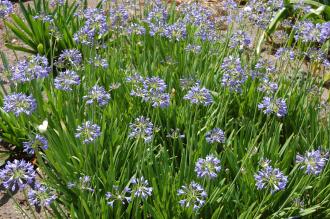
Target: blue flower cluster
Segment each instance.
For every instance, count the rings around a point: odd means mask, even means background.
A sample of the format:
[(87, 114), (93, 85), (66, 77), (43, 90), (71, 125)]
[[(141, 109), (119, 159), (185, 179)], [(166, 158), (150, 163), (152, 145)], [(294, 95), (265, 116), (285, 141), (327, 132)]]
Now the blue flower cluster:
[(87, 104), (91, 104), (96, 103), (100, 106), (103, 106), (107, 105), (111, 98), (110, 94), (106, 91), (104, 87), (96, 85), (90, 89), (90, 90), (87, 95), (83, 96), (83, 99), (85, 99)]
[(10, 14), (13, 13), (13, 5), (10, 1), (6, 0), (0, 0), (0, 18), (4, 18)]
[(36, 109), (36, 101), (32, 96), (28, 96), (24, 94), (20, 93), (13, 93), (4, 97), (4, 106), (3, 108), (5, 112), (10, 113), (8, 112), (13, 112), (17, 117), (22, 114), (24, 114), (31, 115)]
[(23, 142), (23, 151), (31, 155), (36, 154), (34, 153), (40, 149), (45, 150), (49, 149), (48, 148), (48, 142), (46, 138), (38, 134), (32, 140), (25, 142)]
[(217, 173), (220, 172), (221, 168), (220, 164), (220, 160), (218, 159), (213, 155), (208, 155), (205, 159), (201, 158), (198, 159), (196, 163), (195, 169), (195, 173), (196, 171), (198, 177), (203, 178), (215, 178), (217, 177)]
[(69, 68), (76, 67), (80, 65), (82, 61), (82, 56), (79, 50), (75, 49), (66, 49), (68, 50), (64, 50), (60, 55), (56, 63), (57, 66), (61, 68)]
[(153, 107), (162, 107), (160, 108), (168, 107), (170, 104), (170, 95), (167, 93), (165, 91), (167, 87), (166, 83), (161, 78), (157, 77), (148, 77), (144, 78), (137, 74), (135, 74), (130, 77), (127, 78), (127, 81), (132, 83), (133, 88), (130, 95), (134, 96), (141, 97), (144, 102), (151, 102)]
[(130, 131), (129, 138), (142, 139), (144, 139), (145, 143), (152, 141), (153, 137), (153, 129), (154, 127), (152, 123), (149, 118), (146, 118), (142, 116), (141, 116), (137, 118), (136, 118), (135, 122), (130, 124), (129, 126), (131, 130)]
[(48, 65), (48, 61), (46, 57), (45, 56), (35, 55), (37, 56), (32, 56), (27, 59), (22, 60), (17, 62), (16, 65), (12, 66), (11, 69), (12, 78), (10, 78), (14, 81), (21, 82), (27, 82), (37, 78), (44, 78), (48, 76), (51, 70), (51, 69)]
[(305, 169), (305, 173), (309, 174), (318, 175), (322, 172), (323, 169), (326, 165), (327, 160), (328, 162), (329, 156), (329, 152), (322, 153), (321, 149), (320, 148), (316, 150), (307, 151), (305, 155), (306, 156), (303, 156), (299, 154), (296, 155), (296, 163), (300, 165), (300, 169)]
[(78, 74), (75, 71), (67, 70), (63, 72), (60, 72), (58, 76), (55, 78), (54, 83), (55, 88), (65, 91), (72, 91), (74, 86), (76, 86), (80, 84), (80, 78)]
[(319, 23), (315, 24), (312, 21), (308, 20), (303, 20), (299, 22), (294, 26), (295, 32), (296, 30), (295, 39), (297, 40), (301, 39), (304, 42), (317, 42), (322, 43), (329, 39), (330, 37), (330, 22)]
[(207, 194), (203, 187), (199, 184), (193, 181), (188, 185), (183, 185), (179, 190), (178, 188), (177, 195), (183, 198), (179, 201), (179, 204), (183, 207), (187, 208), (191, 208), (191, 206), (194, 211), (197, 211), (204, 205), (206, 201), (204, 200), (207, 198)]
[(98, 125), (94, 124), (90, 121), (86, 121), (79, 126), (77, 127), (75, 137), (80, 139), (83, 143), (84, 144), (88, 144), (94, 142), (98, 136), (99, 137), (101, 134), (101, 129)]
[(211, 105), (213, 102), (213, 98), (210, 91), (204, 87), (201, 88), (199, 85), (196, 85), (192, 87), (184, 97), (184, 99), (189, 100), (191, 103), (196, 104), (200, 104), (206, 106)]
[(286, 186), (288, 180), (286, 176), (277, 168), (273, 168), (273, 167), (269, 165), (269, 160), (266, 161), (262, 167), (262, 169), (257, 172), (254, 176), (254, 177), (256, 181), (256, 186), (258, 190), (265, 189), (269, 189), (273, 193), (280, 190), (283, 190)]
[(246, 73), (246, 70), (242, 67), (240, 59), (232, 56), (230, 56), (225, 58), (222, 64), (222, 68), (224, 72), (222, 79), (222, 85), (225, 87), (229, 87), (230, 91), (241, 92), (242, 90), (242, 84), (246, 81), (248, 77)]
[(106, 34), (109, 29), (109, 27), (107, 23), (107, 17), (102, 9), (92, 8), (88, 8), (83, 11), (80, 15), (78, 13), (78, 16), (82, 16), (85, 20), (85, 24), (84, 25), (78, 32), (74, 34), (73, 38), (75, 42), (80, 43), (84, 45), (90, 46), (94, 45), (97, 41), (97, 38), (99, 38), (105, 34)]
[(129, 203), (131, 202), (133, 198), (139, 198), (143, 200), (145, 200), (152, 195), (153, 188), (149, 186), (149, 181), (147, 180), (142, 176), (139, 178), (134, 177), (130, 180), (130, 184), (131, 188), (127, 186), (122, 190), (120, 191), (118, 186), (113, 186), (113, 192), (107, 192), (105, 196), (106, 196), (107, 204), (112, 207), (116, 201), (120, 202), (124, 205)]

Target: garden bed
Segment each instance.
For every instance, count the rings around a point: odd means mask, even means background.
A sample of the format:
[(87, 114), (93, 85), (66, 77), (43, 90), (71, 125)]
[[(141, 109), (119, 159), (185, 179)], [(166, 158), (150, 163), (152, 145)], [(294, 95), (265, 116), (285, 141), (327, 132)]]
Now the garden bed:
[(0, 127), (3, 141), (16, 147), (0, 171), (1, 184), (9, 191), (21, 191), (13, 198), (21, 200), (21, 194), (25, 194), (23, 201), (32, 217), (35, 207), (42, 212), (40, 217), (107, 218), (230, 218), (236, 217), (257, 218), (304, 216), (313, 217), (329, 217), (329, 136), (330, 124), (328, 107), (327, 74), (330, 64), (327, 58), (330, 33), (328, 18), (328, 7), (315, 3), (307, 4), (253, 1), (240, 5), (232, 1), (219, 2), (220, 10), (193, 2), (170, 4), (149, 1), (135, 6), (105, 2), (92, 9), (80, 4), (57, 1), (54, 5), (50, 2), (35, 0), (31, 7), (21, 3), (21, 15), (8, 10), (4, 14), (8, 39), (5, 46), (16, 51), (25, 51), (13, 59), (7, 51), (2, 56), (6, 76), (0, 100)]

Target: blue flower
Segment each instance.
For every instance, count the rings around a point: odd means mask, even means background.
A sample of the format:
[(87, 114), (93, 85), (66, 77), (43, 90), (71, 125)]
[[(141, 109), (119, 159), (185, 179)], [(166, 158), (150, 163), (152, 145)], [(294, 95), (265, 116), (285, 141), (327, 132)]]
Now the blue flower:
[(219, 128), (215, 128), (210, 131), (206, 133), (206, 140), (207, 142), (212, 144), (213, 143), (225, 143), (225, 135), (224, 131)]
[(30, 204), (35, 206), (38, 207), (49, 207), (51, 203), (55, 200), (56, 200), (57, 196), (54, 194), (53, 190), (44, 185), (37, 183), (34, 186), (34, 188), (29, 190), (28, 195), (28, 200)]
[(136, 74), (131, 77), (127, 77), (127, 81), (132, 83), (133, 84), (133, 88), (130, 94), (133, 96), (141, 97), (143, 101), (147, 102), (151, 102), (153, 107), (161, 107), (161, 108), (169, 106), (170, 102), (170, 96), (167, 92), (166, 94), (165, 91), (167, 87), (166, 83), (161, 78), (157, 77), (152, 77), (150, 78), (148, 77), (144, 79), (143, 77), (137, 74)]
[(256, 181), (256, 186), (258, 190), (265, 189), (270, 189), (272, 193), (276, 192), (277, 191), (282, 190), (285, 188), (288, 181), (287, 176), (284, 175), (278, 168), (274, 168), (268, 164), (268, 165), (265, 166), (254, 175), (254, 177)]
[(3, 108), (5, 112), (10, 113), (8, 112), (12, 112), (17, 116), (18, 116), (23, 113), (29, 115), (30, 115), (35, 111), (36, 107), (36, 101), (32, 96), (28, 96), (24, 94), (20, 93), (14, 93), (4, 97), (4, 106)]
[(264, 97), (262, 103), (258, 104), (258, 109), (263, 110), (264, 113), (268, 115), (273, 113), (277, 115), (277, 117), (281, 118), (285, 116), (287, 113), (287, 108), (286, 103), (284, 99), (276, 99), (268, 97)]
[(60, 55), (56, 63), (57, 66), (62, 68), (77, 67), (80, 63), (81, 65), (82, 59), (82, 55), (79, 50), (75, 49), (65, 49)]
[(118, 186), (113, 186), (113, 188), (114, 192), (107, 192), (106, 195), (107, 204), (112, 207), (113, 207), (114, 202), (117, 201), (121, 202), (123, 205), (127, 203), (131, 202), (131, 196), (130, 198), (131, 193), (131, 189), (127, 187), (126, 187), (121, 191), (120, 191)]
[(90, 192), (94, 192), (95, 191), (91, 186), (91, 177), (86, 175), (82, 175), (81, 177), (80, 175), (78, 182), (71, 182), (71, 181), (67, 183), (67, 188), (72, 189), (76, 188), (80, 190), (86, 190)]
[(295, 56), (294, 51), (292, 49), (284, 48), (283, 49), (282, 47), (278, 49), (274, 55), (275, 57), (279, 59), (280, 58), (289, 58), (290, 60), (294, 60)]
[(184, 99), (189, 100), (190, 100), (191, 103), (196, 104), (201, 104), (205, 106), (207, 106), (213, 103), (213, 99), (211, 94), (209, 90), (203, 87), (204, 88), (202, 88), (197, 85), (193, 86), (184, 97)]
[(92, 87), (86, 96), (83, 96), (83, 99), (87, 100), (86, 103), (89, 104), (97, 103), (101, 106), (107, 105), (110, 100), (111, 99), (110, 94), (106, 92), (105, 88), (97, 85), (96, 85)]
[(10, 14), (13, 13), (13, 5), (10, 1), (6, 0), (0, 0), (0, 18), (4, 18)]
[(315, 150), (307, 151), (304, 156), (297, 154), (296, 159), (296, 163), (300, 165), (300, 169), (305, 169), (305, 173), (308, 174), (310, 174), (317, 175), (321, 173), (324, 167), (325, 167), (328, 160), (329, 154), (328, 152), (323, 154), (321, 151), (321, 149), (319, 149)]
[(40, 147), (43, 151), (44, 150), (48, 149), (48, 142), (46, 138), (37, 134), (34, 139), (31, 140), (27, 142), (23, 142), (23, 151), (31, 155), (33, 155)]
[(27, 59), (22, 60), (16, 63), (16, 65), (12, 66), (11, 69), (12, 78), (10, 78), (14, 81), (23, 82), (27, 82), (32, 80), (36, 78), (44, 78), (48, 76), (51, 70), (51, 69), (48, 65), (48, 61), (46, 57), (45, 56), (35, 55), (37, 56), (32, 56)]
[(232, 91), (238, 92), (241, 92), (242, 88), (242, 84), (246, 81), (248, 77), (245, 70), (242, 68), (240, 59), (232, 56), (230, 56), (225, 58), (223, 62), (222, 67), (225, 71), (222, 78), (222, 85), (225, 87), (230, 87), (228, 88)]
[(115, 29), (121, 29), (126, 26), (127, 26), (129, 18), (129, 13), (127, 9), (124, 5), (120, 5), (116, 7), (111, 7), (110, 9), (109, 16), (111, 24), (111, 27)]
[(264, 92), (265, 94), (269, 95), (275, 93), (278, 89), (278, 84), (269, 80), (268, 78), (264, 78), (261, 85), (258, 87), (258, 91)]
[(133, 178), (131, 179), (132, 187), (132, 192), (131, 192), (135, 198), (139, 198), (146, 199), (150, 196), (152, 195), (153, 188), (151, 187), (149, 187), (149, 183), (147, 179), (146, 181), (143, 176), (139, 178)]
[(188, 208), (192, 207), (194, 211), (198, 211), (205, 203), (205, 200), (207, 196), (207, 194), (201, 185), (193, 181), (188, 185), (183, 185), (179, 190), (178, 188), (177, 194), (182, 198), (179, 202), (179, 204), (183, 207)]
[(195, 53), (193, 54), (197, 54), (201, 52), (202, 47), (199, 45), (189, 44), (185, 47), (185, 51)]
[(24, 160), (16, 160), (16, 159), (12, 162), (8, 161), (3, 169), (0, 170), (0, 180), (1, 180), (4, 187), (9, 190), (14, 191), (17, 189), (23, 189), (28, 185), (32, 185), (35, 179), (36, 174), (34, 170), (32, 165)]
[(246, 32), (239, 30), (234, 33), (229, 42), (229, 46), (230, 48), (234, 48), (239, 47), (241, 49), (247, 48), (251, 47), (251, 38)]
[(129, 138), (141, 139), (145, 139), (144, 140), (146, 143), (151, 141), (153, 137), (153, 124), (151, 123), (149, 118), (146, 118), (142, 116), (136, 118), (135, 122), (130, 124), (130, 126), (129, 126), (131, 130), (129, 136)]
[(84, 144), (88, 144), (96, 140), (96, 138), (100, 136), (101, 135), (100, 128), (98, 125), (94, 124), (91, 123), (93, 122), (88, 121), (86, 122), (85, 122), (80, 126), (78, 126), (77, 130), (76, 128), (77, 132), (75, 135), (75, 137), (80, 139), (83, 143)]
[(199, 158), (196, 163), (195, 169), (195, 173), (196, 171), (198, 177), (203, 178), (215, 178), (217, 177), (217, 173), (220, 172), (221, 168), (220, 164), (220, 160), (218, 159), (213, 155), (208, 155), (205, 159)]
[(90, 59), (89, 62), (91, 64), (96, 67), (102, 67), (104, 69), (108, 68), (108, 63), (106, 59), (101, 58), (101, 56), (100, 55), (96, 55), (95, 57)]
[(63, 72), (60, 72), (58, 76), (55, 78), (54, 83), (55, 87), (60, 90), (67, 91), (71, 91), (73, 90), (73, 86), (79, 85), (80, 83), (80, 78), (76, 72), (74, 71), (67, 70)]

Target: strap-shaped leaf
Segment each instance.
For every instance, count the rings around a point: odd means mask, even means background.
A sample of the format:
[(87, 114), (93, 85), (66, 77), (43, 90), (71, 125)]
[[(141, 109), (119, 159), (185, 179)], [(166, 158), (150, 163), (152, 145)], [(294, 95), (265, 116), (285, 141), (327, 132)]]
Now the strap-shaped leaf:
[(285, 7), (278, 11), (275, 17), (273, 18), (268, 26), (265, 31), (264, 31), (259, 39), (256, 49), (257, 56), (258, 55), (260, 55), (261, 49), (266, 36), (268, 36), (272, 34), (275, 30), (279, 22), (284, 19), (287, 14), (288, 8)]
[(24, 32), (19, 29), (14, 25), (6, 21), (4, 21), (5, 25), (16, 35), (16, 37), (23, 41), (24, 43), (28, 45), (32, 48), (34, 48), (36, 45), (36, 43), (31, 40)]
[(32, 37), (33, 33), (32, 32), (28, 27), (26, 23), (24, 23), (22, 19), (18, 16), (15, 14), (13, 14), (12, 17), (13, 20), (15, 21), (16, 25), (20, 27), (25, 33), (31, 37)]
[(5, 45), (7, 48), (19, 51), (21, 51), (33, 54), (37, 54), (37, 51), (22, 47), (23, 46), (18, 46), (13, 44), (7, 43)]

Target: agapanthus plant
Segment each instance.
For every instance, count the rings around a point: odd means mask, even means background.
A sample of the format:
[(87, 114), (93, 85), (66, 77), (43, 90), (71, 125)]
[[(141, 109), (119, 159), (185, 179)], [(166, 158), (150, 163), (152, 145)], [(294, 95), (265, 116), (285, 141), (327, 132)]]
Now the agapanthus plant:
[(88, 144), (94, 142), (101, 134), (101, 128), (96, 124), (94, 124), (90, 121), (86, 121), (79, 126), (77, 127), (75, 137), (80, 139), (81, 140), (83, 144)]
[(273, 193), (280, 190), (284, 190), (288, 181), (288, 177), (283, 174), (278, 168), (274, 168), (268, 164), (269, 165), (266, 165), (254, 175), (255, 180), (256, 182), (256, 186), (258, 190), (265, 189), (269, 189)]
[(131, 192), (134, 198), (139, 198), (146, 199), (150, 196), (152, 195), (153, 188), (149, 186), (149, 182), (143, 176), (139, 178), (132, 178), (131, 181), (132, 187)]
[(15, 191), (18, 189), (23, 189), (28, 185), (32, 185), (35, 179), (36, 173), (31, 163), (27, 162), (24, 160), (19, 160), (15, 159), (13, 162), (9, 161), (6, 164), (4, 168), (0, 170), (0, 179), (2, 183), (3, 186), (7, 189), (11, 191)]
[(193, 87), (192, 87), (184, 97), (184, 99), (189, 100), (191, 103), (196, 104), (200, 104), (206, 106), (211, 105), (213, 102), (213, 98), (210, 91), (204, 87), (201, 88), (200, 86), (196, 85)]
[(82, 61), (82, 55), (79, 50), (75, 49), (65, 49), (60, 55), (56, 63), (57, 66), (63, 68), (67, 68), (76, 67), (80, 65)]
[(12, 66), (11, 68), (11, 72), (12, 76), (11, 79), (16, 82), (27, 82), (32, 80), (36, 78), (44, 78), (48, 76), (51, 70), (51, 69), (48, 65), (48, 60), (45, 56), (35, 55), (37, 56), (32, 56), (30, 57), (17, 62), (16, 65)]
[(87, 95), (83, 96), (83, 99), (85, 99), (87, 104), (91, 104), (96, 103), (101, 106), (107, 105), (111, 98), (110, 94), (106, 91), (104, 87), (98, 85), (94, 85), (89, 91)]
[(0, 18), (4, 18), (10, 14), (13, 13), (13, 5), (10, 1), (6, 0), (0, 0)]
[(48, 207), (53, 201), (57, 199), (57, 196), (53, 190), (54, 189), (49, 188), (45, 185), (38, 183), (37, 183), (29, 190), (28, 195), (28, 200), (30, 203), (30, 204), (40, 208), (41, 207)]
[(222, 65), (222, 69), (225, 71), (222, 77), (221, 83), (224, 87), (228, 87), (231, 91), (240, 92), (241, 92), (242, 88), (242, 86), (247, 79), (247, 77), (246, 70), (241, 66), (241, 62), (240, 59), (232, 56), (230, 56), (225, 58)]
[(287, 106), (285, 100), (280, 98), (278, 99), (277, 99), (270, 97), (264, 97), (262, 102), (259, 104), (258, 105), (258, 109), (262, 110), (264, 113), (265, 114), (269, 115), (270, 114), (274, 114), (278, 117), (280, 118), (284, 117), (287, 113)]
[(10, 94), (4, 97), (4, 104), (3, 108), (5, 112), (10, 113), (8, 112), (12, 112), (17, 116), (18, 116), (22, 114), (31, 115), (36, 109), (36, 100), (31, 96), (32, 95), (28, 96), (22, 93), (12, 93), (14, 94)]
[(40, 149), (44, 150), (48, 149), (48, 142), (46, 138), (38, 134), (31, 140), (26, 142), (23, 142), (23, 151), (31, 155), (36, 154), (34, 153)]
[(179, 190), (178, 188), (177, 195), (181, 198), (182, 198), (179, 202), (179, 204), (183, 207), (187, 208), (191, 208), (195, 211), (198, 211), (205, 204), (207, 196), (207, 194), (203, 187), (199, 184), (193, 181), (188, 185), (183, 185)]
[(54, 83), (55, 88), (65, 91), (72, 91), (74, 86), (76, 86), (80, 84), (80, 78), (78, 74), (75, 71), (67, 70), (63, 72), (60, 72), (58, 76), (55, 78)]
[(220, 164), (220, 160), (213, 155), (211, 154), (212, 155), (208, 155), (205, 159), (201, 158), (198, 159), (195, 166), (195, 171), (198, 177), (203, 178), (211, 178), (209, 179), (215, 178), (217, 177), (217, 173), (220, 172), (221, 168)]
[(316, 150), (307, 151), (304, 156), (299, 154), (296, 155), (296, 163), (299, 164), (300, 168), (301, 169), (305, 170), (306, 175), (307, 174), (314, 175), (319, 175), (322, 171), (323, 169), (326, 165), (329, 157), (329, 153), (328, 152), (324, 153), (322, 152), (320, 148)]
[(153, 125), (151, 121), (150, 123), (150, 119), (143, 116), (139, 116), (141, 117), (136, 118), (134, 122), (129, 125), (130, 129), (130, 131), (129, 138), (142, 139), (147, 143), (151, 141), (152, 141), (153, 135), (153, 130), (154, 126)]
[(213, 143), (225, 143), (225, 135), (224, 131), (219, 128), (215, 128), (211, 130), (206, 133), (206, 137), (205, 138), (207, 142), (212, 144)]
[(113, 208), (114, 202), (121, 202), (123, 205), (131, 202), (131, 190), (129, 187), (125, 187), (123, 190), (119, 190), (119, 187), (117, 186), (113, 186), (113, 192), (107, 192), (105, 196), (106, 196), (107, 204)]

